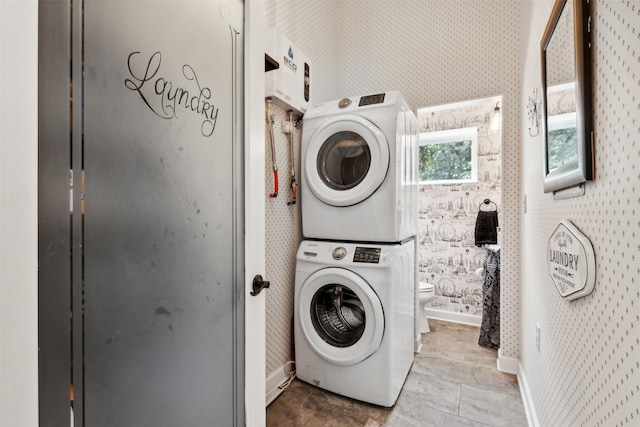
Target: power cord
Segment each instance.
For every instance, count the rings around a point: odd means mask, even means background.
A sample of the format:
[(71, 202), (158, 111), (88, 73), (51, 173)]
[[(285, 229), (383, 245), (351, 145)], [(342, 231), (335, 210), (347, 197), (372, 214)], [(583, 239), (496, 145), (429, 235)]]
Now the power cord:
[[(282, 384), (278, 386), (279, 389), (283, 390), (287, 388), (292, 382), (296, 376), (295, 363), (295, 361), (289, 361), (287, 362), (286, 362), (283, 368), (285, 371), (285, 373), (288, 377)], [(293, 365), (294, 369), (289, 372), (286, 372), (286, 367), (289, 365)]]

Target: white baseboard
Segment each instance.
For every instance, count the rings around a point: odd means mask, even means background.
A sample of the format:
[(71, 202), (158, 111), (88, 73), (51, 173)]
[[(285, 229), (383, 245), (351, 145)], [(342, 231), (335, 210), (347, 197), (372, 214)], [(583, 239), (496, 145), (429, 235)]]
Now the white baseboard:
[(510, 357), (503, 356), (502, 349), (498, 349), (497, 369), (502, 372), (508, 373), (510, 374), (517, 375), (519, 370), (519, 359)]
[(530, 427), (540, 427), (528, 384), (528, 382), (522, 365), (518, 358), (505, 357), (502, 353), (502, 349), (498, 349), (497, 367), (499, 371), (511, 374), (517, 375), (518, 382), (520, 393), (524, 406), (527, 419), (527, 425)]
[(279, 386), (289, 379), (289, 375), (286, 374), (285, 367), (287, 365), (283, 365), (266, 377), (266, 394), (265, 401), (267, 406), (277, 398), (283, 391)]
[(429, 308), (425, 310), (427, 318), (446, 321), (468, 325), (480, 327), (482, 320), (481, 316), (471, 315), (469, 314), (452, 312), (441, 310)]
[(522, 364), (519, 364), (518, 374), (517, 375), (520, 391), (526, 414), (528, 426), (533, 427), (540, 427), (540, 426), (535, 409), (524, 370)]
[(414, 353), (416, 354), (420, 353), (422, 346), (421, 338), (421, 334), (419, 332), (414, 338)]

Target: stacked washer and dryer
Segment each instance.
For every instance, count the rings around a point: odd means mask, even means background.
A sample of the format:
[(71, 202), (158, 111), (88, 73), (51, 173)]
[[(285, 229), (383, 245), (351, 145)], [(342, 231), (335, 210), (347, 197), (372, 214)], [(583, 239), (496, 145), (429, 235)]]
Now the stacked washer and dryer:
[(413, 361), (415, 297), (415, 238), (417, 226), (417, 119), (398, 91), (347, 98), (322, 104), (309, 109), (303, 119), (301, 159), (301, 199), (303, 239), (297, 255), (294, 301), (294, 333), (297, 377), (302, 380), (329, 391), (366, 402), (387, 407), (394, 406)]

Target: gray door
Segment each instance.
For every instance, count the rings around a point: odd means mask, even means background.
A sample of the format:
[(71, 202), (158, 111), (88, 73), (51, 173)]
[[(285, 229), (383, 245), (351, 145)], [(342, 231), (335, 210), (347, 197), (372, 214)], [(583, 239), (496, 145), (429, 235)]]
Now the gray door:
[(70, 378), (75, 390), (75, 426), (223, 426), (244, 425), (244, 298), (242, 148), (242, 1), (147, 1), (83, 0), (71, 4), (71, 167), (74, 179), (74, 203), (70, 220), (71, 252), (72, 367)]

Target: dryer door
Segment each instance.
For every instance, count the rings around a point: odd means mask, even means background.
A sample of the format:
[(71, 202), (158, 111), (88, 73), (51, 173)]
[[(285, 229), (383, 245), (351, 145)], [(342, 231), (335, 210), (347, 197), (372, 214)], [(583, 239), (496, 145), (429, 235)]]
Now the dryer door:
[(341, 115), (330, 119), (313, 134), (307, 147), (304, 161), (305, 177), (309, 186), (315, 197), (327, 204), (338, 207), (349, 206), (362, 202), (374, 193), (385, 179), (389, 165), (389, 148), (385, 137), (380, 129), (364, 118), (353, 115)]
[(384, 314), (380, 300), (368, 283), (361, 277), (353, 272), (342, 268), (327, 268), (315, 272), (303, 283), (298, 294), (297, 322), (305, 339), (318, 356), (335, 365), (353, 365), (367, 358), (379, 348), (384, 332)]

